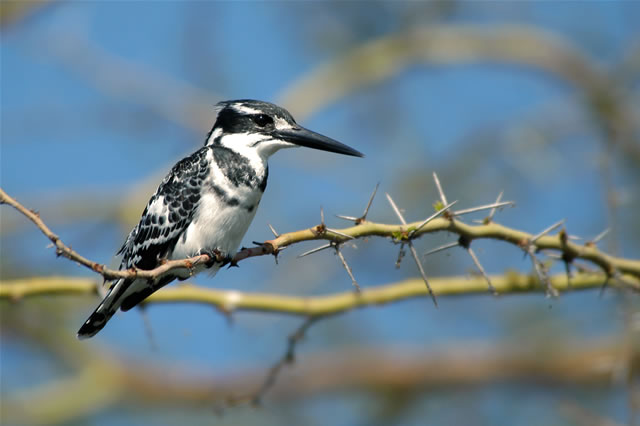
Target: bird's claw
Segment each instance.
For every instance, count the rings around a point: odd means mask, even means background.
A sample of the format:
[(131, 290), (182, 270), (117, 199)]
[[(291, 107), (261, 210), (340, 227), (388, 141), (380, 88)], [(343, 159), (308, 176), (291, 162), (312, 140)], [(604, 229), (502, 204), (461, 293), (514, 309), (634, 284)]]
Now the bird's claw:
[(206, 268), (211, 268), (217, 263), (221, 263), (221, 267), (225, 265), (229, 262), (230, 255), (223, 255), (221, 251), (217, 249), (209, 250), (211, 249), (201, 249), (198, 254), (201, 255), (208, 255), (210, 259), (205, 264)]

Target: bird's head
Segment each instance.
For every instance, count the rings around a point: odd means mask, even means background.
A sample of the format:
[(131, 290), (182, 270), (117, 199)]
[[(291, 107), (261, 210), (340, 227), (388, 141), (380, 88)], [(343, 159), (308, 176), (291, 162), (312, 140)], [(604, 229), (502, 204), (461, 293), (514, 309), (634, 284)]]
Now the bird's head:
[(346, 145), (298, 125), (289, 112), (282, 108), (270, 103), (256, 100), (235, 100), (220, 102), (217, 106), (218, 114), (214, 125), (206, 140), (206, 145), (221, 145), (241, 153), (257, 152), (264, 160), (280, 149), (302, 146), (327, 151), (348, 155), (362, 157), (362, 153)]

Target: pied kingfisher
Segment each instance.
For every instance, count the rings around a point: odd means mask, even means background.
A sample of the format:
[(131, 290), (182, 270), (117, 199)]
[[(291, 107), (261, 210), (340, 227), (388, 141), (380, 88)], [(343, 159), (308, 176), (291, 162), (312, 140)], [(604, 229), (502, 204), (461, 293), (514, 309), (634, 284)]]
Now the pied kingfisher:
[[(123, 254), (120, 269), (136, 268), (150, 270), (160, 265), (163, 260), (182, 259), (208, 253), (214, 260), (219, 253), (229, 261), (235, 253), (256, 212), (257, 207), (267, 184), (269, 157), (280, 149), (301, 146), (348, 155), (362, 157), (361, 153), (339, 142), (299, 126), (288, 111), (271, 103), (254, 100), (221, 101), (216, 107), (217, 117), (203, 147), (177, 163), (165, 178), (149, 201), (138, 224), (130, 233), (117, 254)], [(212, 261), (207, 265), (197, 265), (194, 271), (171, 271), (152, 284), (145, 279), (120, 279), (113, 283), (105, 298), (78, 331), (78, 338), (89, 338), (99, 332), (119, 308), (127, 312), (157, 290), (175, 279), (184, 279), (207, 268), (214, 274), (221, 267), (221, 263)]]

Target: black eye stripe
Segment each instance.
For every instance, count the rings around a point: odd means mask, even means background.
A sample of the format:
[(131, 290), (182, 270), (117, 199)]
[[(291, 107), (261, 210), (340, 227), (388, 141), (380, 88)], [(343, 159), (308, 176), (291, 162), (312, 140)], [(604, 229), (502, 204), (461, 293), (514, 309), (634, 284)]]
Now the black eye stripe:
[(216, 128), (221, 128), (223, 134), (249, 133), (258, 129), (271, 130), (276, 126), (273, 118), (270, 114), (260, 113), (256, 112), (256, 113), (249, 114), (230, 108), (224, 108), (219, 112), (212, 131)]
[(269, 125), (273, 125), (274, 121), (271, 117), (265, 114), (254, 114), (256, 115), (252, 115), (252, 119), (257, 125), (261, 127), (265, 127)]

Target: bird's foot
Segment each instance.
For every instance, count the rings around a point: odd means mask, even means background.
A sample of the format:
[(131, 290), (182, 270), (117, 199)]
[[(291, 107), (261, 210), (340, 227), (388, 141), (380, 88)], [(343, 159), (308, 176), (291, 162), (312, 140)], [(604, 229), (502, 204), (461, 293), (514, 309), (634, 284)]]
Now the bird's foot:
[(222, 263), (223, 266), (227, 263), (226, 259), (230, 256), (226, 255), (227, 256), (223, 255), (221, 251), (217, 249), (203, 249), (205, 248), (199, 250), (198, 255), (209, 255), (210, 260), (205, 263), (206, 268), (211, 268), (217, 263)]

